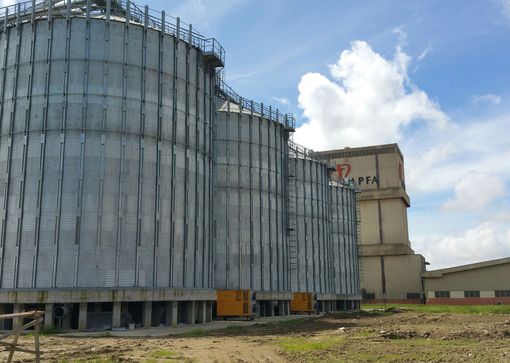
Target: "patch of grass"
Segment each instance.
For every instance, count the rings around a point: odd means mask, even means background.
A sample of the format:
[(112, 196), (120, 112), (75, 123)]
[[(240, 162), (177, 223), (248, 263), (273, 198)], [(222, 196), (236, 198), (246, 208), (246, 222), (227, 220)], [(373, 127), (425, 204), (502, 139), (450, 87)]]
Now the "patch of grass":
[(405, 310), (428, 313), (445, 313), (468, 314), (510, 314), (510, 305), (439, 305), (417, 304), (363, 304), (361, 309), (383, 309), (381, 310), (377, 310), (369, 311), (369, 313), (373, 313), (381, 311), (384, 312), (388, 309), (400, 308)]
[(359, 330), (361, 331), (357, 331), (351, 334), (352, 337), (370, 337), (377, 336), (376, 332), (364, 330)]
[(344, 337), (290, 337), (286, 338), (280, 338), (277, 343), (286, 353), (302, 353), (328, 349), (333, 346), (338, 344), (344, 341)]
[(67, 360), (57, 361), (60, 363), (115, 363), (117, 362), (109, 358), (101, 358), (93, 357), (91, 358), (82, 359), (74, 360)]
[(151, 353), (152, 358), (168, 359), (172, 359), (177, 357), (177, 353), (167, 350), (159, 350)]

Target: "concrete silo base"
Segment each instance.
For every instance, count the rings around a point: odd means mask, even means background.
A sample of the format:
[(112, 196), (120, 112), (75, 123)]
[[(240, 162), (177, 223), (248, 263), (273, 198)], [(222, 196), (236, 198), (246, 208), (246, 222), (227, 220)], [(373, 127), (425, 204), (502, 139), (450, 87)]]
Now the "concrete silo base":
[[(94, 330), (127, 327), (132, 323), (145, 328), (162, 325), (176, 326), (180, 323), (191, 324), (212, 322), (213, 314), (213, 303), (216, 299), (216, 290), (204, 289), (157, 289), (135, 288), (107, 289), (79, 289), (70, 289), (4, 290), (0, 291), (0, 313), (18, 312), (35, 309), (46, 311), (44, 326), (48, 330), (58, 327), (64, 330), (75, 329), (83, 331), (89, 329)], [(23, 322), (14, 319), (12, 323), (6, 322), (0, 329), (14, 329)], [(65, 312), (62, 318), (55, 317), (55, 310), (58, 306)]]

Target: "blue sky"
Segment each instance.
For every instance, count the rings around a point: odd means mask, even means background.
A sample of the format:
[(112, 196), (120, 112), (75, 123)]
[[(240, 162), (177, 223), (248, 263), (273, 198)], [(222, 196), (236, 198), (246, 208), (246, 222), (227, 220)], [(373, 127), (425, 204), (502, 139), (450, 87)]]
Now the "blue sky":
[[(410, 239), (416, 252), (424, 254), (433, 269), (510, 255), (510, 0), (405, 0), (323, 1), (259, 0), (181, 0), (177, 1), (145, 0), (150, 7), (181, 18), (206, 36), (217, 38), (226, 50), (226, 74), (228, 83), (241, 95), (296, 114), (299, 126), (295, 134), (296, 141), (315, 150), (397, 142), (405, 155), (406, 178), (412, 206), (409, 210)], [(0, 0), (0, 5), (13, 2)]]
[(227, 82), (243, 96), (274, 105), (297, 116), (299, 126), (294, 138), (305, 146), (320, 149), (398, 142), (406, 158), (406, 174), (412, 206), (409, 210), (410, 238), (416, 251), (425, 255), (432, 269), (494, 258), (510, 256), (510, 92), (510, 0), (420, 1), (306, 1), (190, 0), (173, 2), (151, 1), (150, 7), (164, 9), (194, 24), (204, 35), (217, 38), (227, 51), (226, 66)]

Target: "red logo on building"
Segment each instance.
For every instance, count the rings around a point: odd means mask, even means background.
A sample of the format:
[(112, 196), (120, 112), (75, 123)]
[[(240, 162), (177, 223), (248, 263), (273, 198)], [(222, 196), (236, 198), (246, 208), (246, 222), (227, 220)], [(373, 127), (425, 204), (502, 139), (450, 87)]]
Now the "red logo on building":
[(348, 177), (351, 170), (351, 166), (348, 164), (338, 164), (336, 165), (336, 169), (339, 178), (346, 178)]

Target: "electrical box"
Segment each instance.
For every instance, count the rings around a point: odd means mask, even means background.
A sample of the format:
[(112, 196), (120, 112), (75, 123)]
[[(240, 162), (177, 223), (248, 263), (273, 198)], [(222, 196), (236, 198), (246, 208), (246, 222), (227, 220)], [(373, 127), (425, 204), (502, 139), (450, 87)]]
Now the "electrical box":
[(217, 297), (216, 312), (218, 317), (240, 317), (253, 318), (255, 315), (255, 293), (249, 290), (217, 290)]
[(291, 313), (305, 313), (309, 314), (314, 312), (314, 301), (312, 293), (306, 293), (296, 292), (293, 294), (293, 298), (290, 303), (290, 309)]

